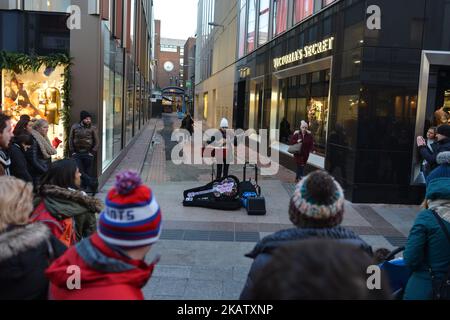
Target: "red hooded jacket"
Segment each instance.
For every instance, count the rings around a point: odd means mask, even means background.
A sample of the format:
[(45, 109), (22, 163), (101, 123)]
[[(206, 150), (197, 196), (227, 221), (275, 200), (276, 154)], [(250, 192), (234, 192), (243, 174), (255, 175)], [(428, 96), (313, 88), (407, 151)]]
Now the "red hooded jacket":
[[(150, 279), (156, 263), (149, 265), (142, 261), (129, 258), (108, 246), (96, 233), (90, 238), (86, 239), (77, 245), (69, 249), (63, 256), (58, 259), (47, 269), (46, 274), (50, 281), (50, 294), (49, 298), (52, 300), (143, 300), (144, 296), (141, 290)], [(78, 266), (81, 272), (80, 277), (81, 289), (69, 290), (67, 284), (69, 278), (73, 277), (74, 273), (68, 273), (69, 266)]]

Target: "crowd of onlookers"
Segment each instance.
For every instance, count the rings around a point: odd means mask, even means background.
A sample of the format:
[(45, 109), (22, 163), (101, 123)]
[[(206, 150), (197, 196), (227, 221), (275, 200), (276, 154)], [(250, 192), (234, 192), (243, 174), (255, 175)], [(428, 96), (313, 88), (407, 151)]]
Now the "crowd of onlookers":
[[(143, 183), (137, 172), (125, 171), (118, 175), (104, 202), (100, 201), (84, 192), (91, 182), (85, 173), (95, 153), (96, 144), (89, 114), (83, 112), (80, 123), (73, 126), (70, 141), (72, 158), (51, 162), (55, 152), (46, 138), (48, 124), (42, 120), (34, 122), (24, 116), (13, 130), (10, 118), (0, 113), (0, 299), (109, 300), (144, 300), (142, 289), (149, 280), (159, 259), (148, 262), (146, 256), (160, 236), (162, 229), (162, 211), (152, 190)], [(383, 300), (393, 298), (387, 275), (383, 273), (380, 282), (381, 288), (371, 288), (368, 284), (368, 268), (384, 261), (384, 250), (374, 252), (371, 246), (355, 233), (342, 225), (345, 214), (344, 188), (326, 171), (315, 171), (300, 180), (286, 208), (293, 225), (291, 229), (279, 231), (262, 239), (247, 256), (254, 260), (240, 298), (245, 300), (338, 299), (352, 300), (367, 299)], [(431, 299), (444, 298), (450, 263), (450, 240), (446, 234), (450, 229), (450, 152), (444, 148), (449, 141), (449, 127), (437, 128), (437, 146), (430, 145), (418, 138), (419, 149), (428, 164), (426, 199), (410, 233), (404, 253), (404, 262), (412, 273), (402, 295), (404, 299)]]

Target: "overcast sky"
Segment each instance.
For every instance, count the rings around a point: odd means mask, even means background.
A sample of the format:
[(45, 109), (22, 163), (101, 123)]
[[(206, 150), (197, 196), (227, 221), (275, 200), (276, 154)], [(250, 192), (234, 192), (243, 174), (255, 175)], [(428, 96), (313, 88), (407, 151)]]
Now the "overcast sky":
[(190, 37), (194, 36), (196, 32), (197, 20), (197, 8), (198, 0), (154, 0), (155, 20), (161, 20), (161, 37), (185, 40)]

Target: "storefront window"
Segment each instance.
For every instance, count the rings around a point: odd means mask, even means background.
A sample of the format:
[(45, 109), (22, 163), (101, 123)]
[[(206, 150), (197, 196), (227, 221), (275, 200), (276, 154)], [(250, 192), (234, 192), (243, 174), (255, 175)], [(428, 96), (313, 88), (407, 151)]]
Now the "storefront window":
[(318, 72), (310, 73), (281, 80), (279, 86), (280, 90), (280, 94), (278, 114), (278, 127), (280, 130), (280, 142), (287, 143), (293, 133), (300, 128), (300, 124), (302, 120), (307, 122), (310, 127), (309, 129), (313, 134), (317, 151), (321, 154), (325, 155), (326, 139), (327, 136), (329, 105), (328, 106), (329, 92), (330, 70), (323, 70)]
[(239, 58), (245, 55), (245, 45), (246, 25), (246, 14), (247, 0), (241, 0), (240, 14), (239, 31), (239, 50), (238, 54)]
[(255, 48), (255, 42), (256, 22), (256, 0), (249, 0), (248, 22), (247, 33), (247, 52), (252, 52)]
[(103, 144), (103, 154), (102, 156), (103, 170), (105, 170), (120, 152), (122, 147), (122, 124), (123, 78), (123, 51), (111, 37), (111, 32), (107, 29), (104, 23), (103, 28), (104, 46), (105, 50), (104, 55), (104, 73), (103, 106), (103, 130), (102, 134)]
[(136, 71), (135, 76), (136, 81), (135, 86), (135, 91), (136, 97), (135, 102), (134, 123), (134, 136), (137, 134), (140, 129), (140, 123), (139, 123), (141, 108), (141, 100), (140, 89), (141, 85), (140, 80), (141, 80), (140, 75), (138, 71)]
[(208, 114), (208, 93), (205, 93), (204, 96), (203, 101), (204, 99), (204, 104), (203, 108), (204, 108), (203, 116), (206, 121)]
[(34, 11), (39, 11), (60, 12), (66, 12), (68, 8), (69, 8), (71, 4), (71, 0), (25, 0), (24, 6), (25, 10)]
[(288, 4), (288, 0), (274, 0), (274, 4), (273, 6), (274, 10), (273, 19), (273, 35), (277, 35), (287, 30), (287, 26)]
[(294, 17), (295, 23), (297, 23), (312, 15), (313, 11), (313, 6), (314, 0), (295, 0), (294, 5)]
[(265, 44), (268, 40), (269, 24), (270, 4), (270, 0), (261, 0), (260, 2), (259, 17), (259, 23), (258, 42), (258, 46)]
[(126, 112), (126, 142), (127, 144), (132, 140), (133, 136), (133, 120), (134, 114), (135, 96), (135, 92), (134, 88), (135, 84), (134, 79), (134, 63), (132, 59), (127, 55), (127, 83), (126, 87), (127, 89), (127, 93), (126, 105), (127, 103)]
[(322, 7), (325, 7), (332, 3), (336, 1), (337, 0), (323, 0)]
[(28, 115), (32, 118), (37, 119), (44, 119), (48, 121), (49, 125), (48, 136), (53, 145), (57, 150), (58, 154), (54, 158), (54, 160), (64, 158), (64, 141), (68, 138), (64, 136), (64, 129), (61, 115), (63, 107), (63, 102), (62, 98), (64, 94), (63, 89), (64, 77), (63, 79), (64, 67), (59, 67), (52, 69), (43, 67), (37, 72), (28, 72), (17, 74), (9, 70), (2, 70), (2, 100), (1, 110), (6, 114), (12, 117), (14, 124), (18, 122), (21, 115)]

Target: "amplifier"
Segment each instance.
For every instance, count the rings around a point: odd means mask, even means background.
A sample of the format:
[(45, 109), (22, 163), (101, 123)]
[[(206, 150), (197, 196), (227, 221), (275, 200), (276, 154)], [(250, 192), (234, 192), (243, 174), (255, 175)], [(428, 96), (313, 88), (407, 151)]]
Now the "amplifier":
[(253, 216), (261, 216), (266, 215), (266, 207), (265, 198), (263, 197), (251, 197), (247, 199), (247, 209), (248, 215)]

